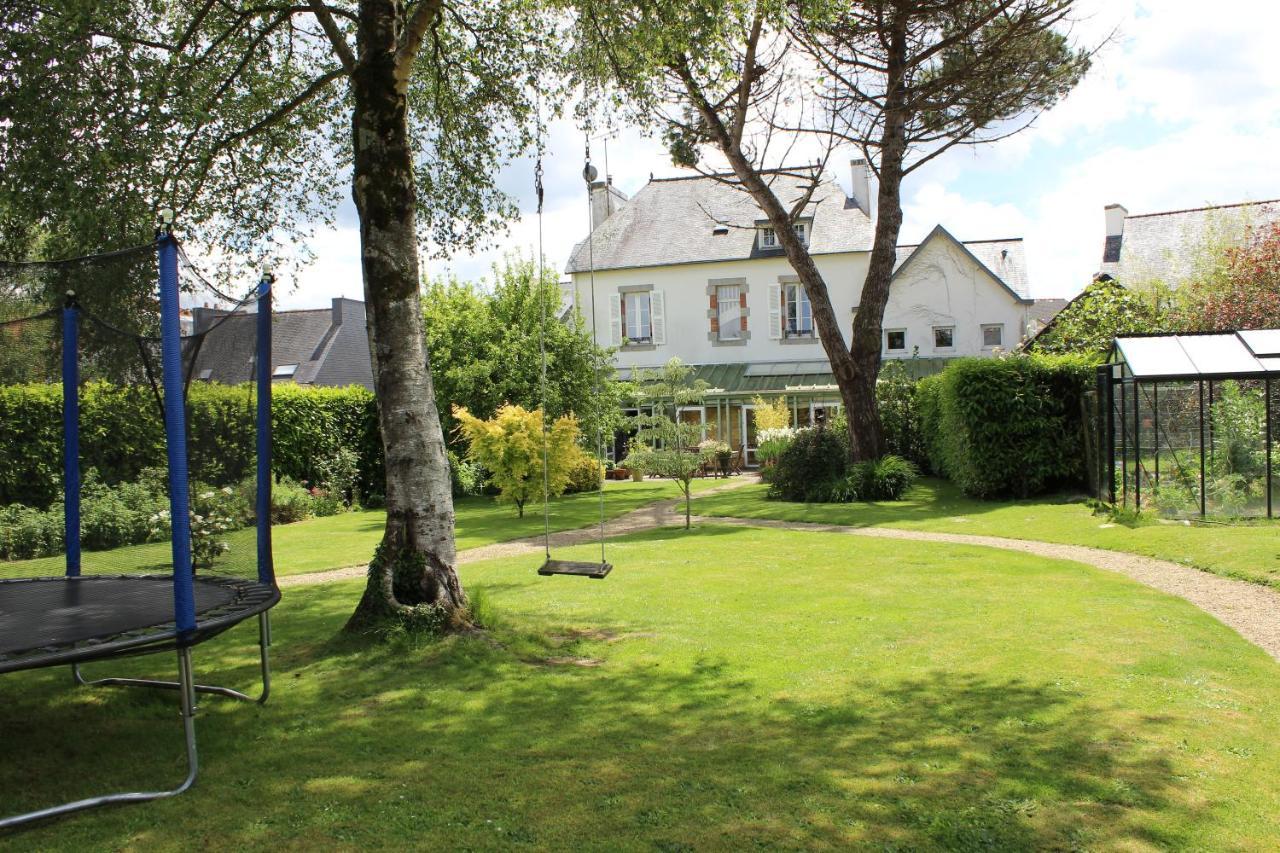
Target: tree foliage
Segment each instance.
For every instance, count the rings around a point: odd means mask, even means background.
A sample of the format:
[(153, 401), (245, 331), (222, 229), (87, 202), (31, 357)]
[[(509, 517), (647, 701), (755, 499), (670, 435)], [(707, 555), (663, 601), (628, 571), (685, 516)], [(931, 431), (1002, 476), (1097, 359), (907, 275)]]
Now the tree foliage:
[(680, 407), (702, 402), (709, 387), (704, 380), (694, 378), (694, 369), (674, 357), (659, 370), (638, 370), (635, 378), (637, 402), (642, 411), (649, 411), (633, 418), (635, 433), (631, 444), (641, 446), (645, 472), (675, 481), (685, 497), (686, 530), (691, 526), (691, 482), (701, 469), (705, 457), (699, 445), (702, 439), (701, 424), (681, 422), (678, 415)]
[[(554, 270), (545, 269), (540, 283), (536, 262), (511, 255), (493, 268), (493, 280), (468, 283), (444, 277), (429, 282), (423, 298), (427, 348), (434, 370), (434, 382), (447, 438), (457, 436), (450, 410), (458, 405), (481, 419), (492, 417), (505, 402), (529, 408), (544, 408), (552, 419), (571, 413), (577, 418), (584, 434), (594, 443), (597, 424), (607, 436), (621, 423), (621, 386), (614, 380), (609, 351), (597, 346), (577, 311), (560, 318), (561, 292)], [(543, 401), (540, 344), (544, 342), (547, 353), (546, 397)]]
[(1128, 289), (1116, 280), (1097, 280), (1088, 285), (1080, 295), (1067, 305), (1027, 347), (1027, 351), (1051, 354), (1075, 353), (1101, 360), (1105, 358), (1115, 338), (1122, 335), (1149, 334), (1167, 330), (1168, 322), (1152, 296)]
[(19, 0), (0, 9), (0, 208), (4, 238), (28, 255), (38, 237), (75, 242), (94, 250), (145, 240), (156, 208), (174, 207), (188, 236), (213, 247), (230, 263), (272, 255), (331, 214), (347, 178), (360, 223), (362, 269), (386, 468), (387, 526), (364, 596), (348, 626), (361, 631), (398, 618), (424, 624), (453, 624), (417, 608), (460, 613), (466, 600), (456, 573), (449, 472), (423, 337), (418, 292), (423, 241), (437, 254), (487, 238), (515, 205), (494, 183), (501, 164), (530, 146), (543, 120), (558, 108), (556, 88), (543, 75), (557, 64), (558, 19), (547, 5), (529, 0), (318, 0), (281, 4), (251, 0), (68, 0), (54, 4)]
[(582, 456), (578, 443), (579, 431), (577, 420), (571, 415), (558, 416), (544, 432), (544, 416), (541, 409), (528, 410), (520, 406), (507, 404), (500, 407), (493, 418), (479, 419), (461, 406), (452, 410), (459, 430), (468, 442), (467, 457), (488, 471), (490, 483), (498, 489), (500, 501), (514, 503), (521, 518), (528, 500), (541, 496), (544, 486), (543, 470), (545, 457), (547, 494), (552, 497), (561, 496), (569, 483), (571, 472)]
[(1196, 331), (1221, 331), (1280, 327), (1280, 221), (1248, 229), (1242, 240), (1222, 246), (1216, 254), (1216, 264), (1208, 265), (1209, 274), (1198, 276), (1185, 283), (1175, 294), (1174, 321), (1179, 328)]

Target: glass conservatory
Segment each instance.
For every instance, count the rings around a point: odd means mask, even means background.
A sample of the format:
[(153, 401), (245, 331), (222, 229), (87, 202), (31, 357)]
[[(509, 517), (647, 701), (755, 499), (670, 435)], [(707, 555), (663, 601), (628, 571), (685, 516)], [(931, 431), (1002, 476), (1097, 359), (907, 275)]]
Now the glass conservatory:
[(1125, 508), (1174, 518), (1205, 517), (1273, 517), (1276, 502), (1273, 481), (1275, 418), (1280, 408), (1274, 396), (1280, 388), (1280, 328), (1226, 333), (1176, 334), (1116, 338), (1107, 364), (1099, 367), (1097, 383), (1098, 416), (1096, 441), (1100, 498)]

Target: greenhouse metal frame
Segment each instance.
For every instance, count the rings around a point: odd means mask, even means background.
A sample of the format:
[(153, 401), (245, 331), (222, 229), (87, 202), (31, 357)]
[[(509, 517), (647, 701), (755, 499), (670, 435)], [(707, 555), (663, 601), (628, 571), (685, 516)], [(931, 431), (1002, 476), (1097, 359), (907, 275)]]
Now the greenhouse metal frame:
[(1116, 338), (1107, 363), (1098, 368), (1097, 395), (1099, 410), (1097, 444), (1099, 499), (1126, 509), (1177, 518), (1237, 517), (1274, 518), (1276, 507), (1273, 436), (1280, 435), (1275, 419), (1280, 410), (1280, 328), (1219, 333), (1188, 333)]

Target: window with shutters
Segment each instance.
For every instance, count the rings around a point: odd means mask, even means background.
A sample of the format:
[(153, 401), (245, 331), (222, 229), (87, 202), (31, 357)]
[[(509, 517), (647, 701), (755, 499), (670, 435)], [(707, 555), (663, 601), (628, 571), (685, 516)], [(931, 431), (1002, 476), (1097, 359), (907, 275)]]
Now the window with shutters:
[(742, 338), (742, 325), (741, 290), (738, 285), (721, 285), (716, 288), (716, 312), (718, 323), (718, 338), (723, 341), (738, 340)]
[(652, 321), (650, 293), (646, 292), (626, 293), (622, 303), (624, 333), (628, 343), (652, 343)]
[(783, 336), (788, 338), (813, 336), (813, 322), (811, 306), (807, 295), (802, 284), (796, 283), (784, 284), (783, 291)]

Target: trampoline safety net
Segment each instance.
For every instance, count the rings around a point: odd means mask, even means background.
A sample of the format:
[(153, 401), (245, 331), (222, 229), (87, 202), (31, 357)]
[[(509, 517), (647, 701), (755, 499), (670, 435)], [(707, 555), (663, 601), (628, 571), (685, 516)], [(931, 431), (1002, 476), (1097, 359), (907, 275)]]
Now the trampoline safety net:
[[(221, 285), (204, 278), (188, 260), (175, 238), (162, 235), (154, 244), (68, 261), (0, 264), (0, 422), (10, 427), (0, 439), (0, 672), (33, 665), (66, 651), (142, 649), (150, 644), (194, 642), (274, 604), (278, 598), (271, 559), (269, 442), (270, 314), (265, 282), (244, 281)], [(186, 522), (174, 524), (174, 472), (186, 465)], [(160, 281), (177, 273), (177, 301), (168, 324), (162, 321), (166, 292)], [(167, 351), (175, 355), (166, 366), (165, 326), (177, 332)]]

